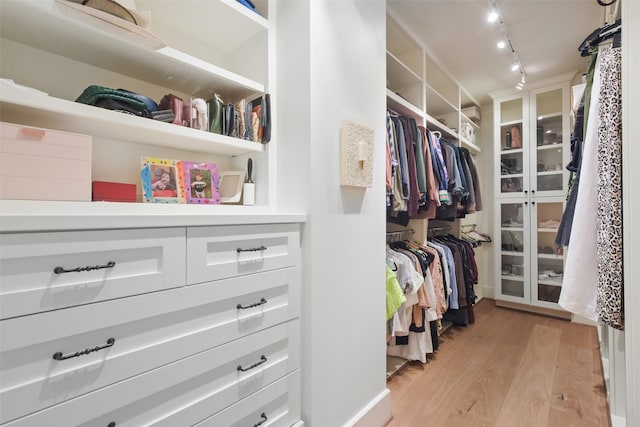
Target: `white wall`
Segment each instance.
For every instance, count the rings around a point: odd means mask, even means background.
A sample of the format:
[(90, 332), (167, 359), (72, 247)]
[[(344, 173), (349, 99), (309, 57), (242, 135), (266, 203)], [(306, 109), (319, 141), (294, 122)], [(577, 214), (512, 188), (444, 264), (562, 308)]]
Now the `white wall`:
[[(388, 394), (386, 390), (385, 309), (385, 185), (384, 181), (386, 85), (385, 22), (386, 5), (383, 0), (344, 0), (284, 1), (278, 0), (278, 110), (280, 127), (278, 133), (278, 208), (303, 207), (309, 215), (303, 234), (303, 294), (302, 317), (303, 343), (302, 385), (303, 419), (307, 427), (334, 427), (349, 425), (383, 426), (390, 415)], [(368, 190), (339, 187), (340, 126), (343, 120), (355, 121), (374, 130), (375, 148), (374, 186)], [(360, 419), (370, 408), (377, 415)]]
[(637, 143), (640, 127), (638, 119), (640, 112), (640, 82), (638, 78), (640, 74), (640, 59), (637, 54), (640, 43), (640, 1), (621, 1), (623, 25), (622, 39), (623, 113), (623, 176), (624, 266), (625, 328), (626, 388), (626, 426), (640, 426), (640, 366), (638, 362), (640, 355), (640, 315), (638, 308), (640, 301), (640, 289), (637, 284), (640, 271), (638, 264), (640, 225), (637, 216), (640, 209), (640, 199), (637, 192), (637, 184), (640, 180), (640, 169), (636, 166), (640, 159), (640, 148)]

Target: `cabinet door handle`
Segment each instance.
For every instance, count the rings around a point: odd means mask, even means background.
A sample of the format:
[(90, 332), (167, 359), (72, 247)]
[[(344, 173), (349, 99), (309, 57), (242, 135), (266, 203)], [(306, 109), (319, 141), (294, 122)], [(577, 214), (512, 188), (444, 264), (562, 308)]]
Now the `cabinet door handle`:
[(531, 193), (534, 194), (535, 192), (535, 190), (531, 190)]
[(267, 359), (265, 355), (261, 355), (260, 360), (261, 361), (256, 362), (248, 367), (244, 368), (240, 365), (237, 366), (237, 370), (243, 372), (253, 369), (267, 362)]
[(237, 309), (246, 309), (259, 306), (267, 303), (267, 301), (265, 298), (261, 298), (260, 301), (260, 302), (255, 303), (245, 306), (240, 305), (242, 304), (237, 304)]
[(528, 191), (526, 190), (524, 190), (524, 194), (528, 194)]
[(526, 201), (525, 200), (524, 205), (528, 205), (528, 202)]
[(263, 412), (261, 415), (261, 421), (258, 422), (252, 425), (254, 426), (251, 427), (258, 427), (267, 421), (268, 419), (265, 413)]
[(92, 347), (81, 350), (65, 355), (61, 352), (57, 352), (53, 355), (53, 359), (58, 361), (89, 354), (106, 348), (111, 347), (115, 344), (115, 339), (110, 337), (105, 345)]
[(80, 272), (96, 270), (111, 268), (115, 267), (116, 263), (114, 261), (110, 261), (106, 263), (108, 264), (102, 265), (79, 267), (72, 269), (66, 269), (60, 266), (54, 268), (53, 272), (56, 274), (68, 273), (73, 272)]
[(263, 245), (262, 246), (254, 248), (245, 249), (241, 248), (237, 248), (237, 253), (246, 252), (263, 251), (267, 249), (267, 247)]
[(116, 422), (110, 422), (107, 427), (114, 427), (116, 426)]
[(533, 204), (531, 205), (535, 205), (536, 202), (534, 201), (530, 202)]

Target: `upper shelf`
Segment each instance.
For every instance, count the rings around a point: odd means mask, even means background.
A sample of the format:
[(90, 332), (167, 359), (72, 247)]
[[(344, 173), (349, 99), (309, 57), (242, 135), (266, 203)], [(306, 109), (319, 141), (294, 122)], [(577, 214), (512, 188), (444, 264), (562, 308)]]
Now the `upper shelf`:
[(4, 81), (0, 81), (0, 109), (3, 121), (14, 121), (23, 124), (85, 134), (110, 139), (120, 140), (149, 145), (176, 148), (198, 152), (232, 156), (253, 152), (261, 152), (265, 147), (259, 143), (148, 119), (52, 97), (41, 93), (33, 93), (16, 87)]
[[(183, 0), (179, 2), (180, 6), (176, 7), (177, 0), (135, 0), (136, 8), (141, 11), (151, 11), (151, 30), (153, 31), (154, 21), (160, 21), (180, 32), (188, 34), (195, 39), (210, 41), (220, 41), (215, 47), (228, 52), (232, 52), (258, 33), (266, 31), (268, 27), (268, 21), (257, 13), (250, 10), (235, 0)], [(184, 25), (187, 21), (190, 25)]]
[(420, 108), (417, 107), (397, 94), (388, 89), (387, 90), (387, 104), (389, 108), (402, 115), (415, 118), (416, 119), (424, 119), (425, 115)]
[[(2, 12), (0, 16), (0, 34), (4, 37), (81, 62), (193, 96), (206, 98), (216, 92), (230, 99), (243, 99), (264, 92), (264, 85), (164, 45), (153, 36), (145, 37), (143, 31), (132, 32), (78, 11), (55, 0), (2, 0)], [(206, 15), (207, 25), (199, 26), (191, 24), (189, 31), (218, 28), (223, 24), (234, 37), (227, 36), (226, 40), (233, 40), (232, 44), (242, 42), (260, 32), (267, 32), (267, 20), (231, 0), (198, 1), (197, 7), (182, 7), (181, 15), (189, 14), (189, 20)], [(153, 5), (153, 16), (167, 14), (167, 9), (176, 9), (174, 2), (137, 0), (140, 5)], [(215, 8), (226, 8), (235, 12), (225, 14), (225, 20), (215, 20)]]

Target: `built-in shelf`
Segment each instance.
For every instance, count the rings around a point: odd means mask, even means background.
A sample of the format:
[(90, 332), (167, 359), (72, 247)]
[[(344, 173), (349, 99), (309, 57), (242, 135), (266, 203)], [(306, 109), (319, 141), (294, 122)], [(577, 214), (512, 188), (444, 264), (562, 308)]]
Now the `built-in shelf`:
[(537, 280), (538, 284), (546, 285), (551, 286), (562, 287), (562, 280), (559, 281), (559, 282), (548, 280)]
[[(238, 100), (264, 92), (264, 85), (194, 57), (186, 52), (167, 46), (151, 45), (144, 37), (104, 22), (99, 19), (78, 11), (55, 0), (28, 2), (12, 0), (3, 0), (0, 18), (0, 33), (2, 37), (104, 69), (182, 93), (205, 98), (216, 92), (231, 100)], [(181, 14), (188, 15), (189, 28), (182, 29), (189, 32), (202, 31), (213, 36), (219, 32), (225, 34), (230, 49), (261, 32), (267, 32), (267, 20), (230, 0), (223, 1), (201, 2), (197, 11), (185, 9)], [(176, 8), (173, 2), (151, 1), (137, 1), (139, 7), (153, 4), (153, 20), (159, 20), (158, 15), (175, 13)], [(215, 20), (217, 8), (225, 8), (234, 12), (224, 14), (225, 20)], [(165, 16), (166, 22), (176, 22), (176, 16)], [(202, 19), (203, 25), (192, 25), (193, 19)], [(197, 34), (198, 39), (208, 40), (203, 34)]]
[(545, 171), (537, 172), (537, 176), (543, 176), (558, 175), (562, 175), (564, 171), (560, 170), (555, 170), (553, 171)]
[(502, 250), (501, 255), (506, 256), (516, 256), (521, 257), (525, 254), (522, 252), (507, 251), (503, 251)]
[(402, 62), (395, 56), (391, 52), (387, 51), (387, 76), (391, 89), (398, 89), (413, 85), (419, 85), (422, 83), (422, 79), (413, 71)]
[(443, 136), (448, 136), (452, 138), (457, 139), (458, 137), (457, 133), (453, 130), (428, 114), (424, 114), (427, 122), (427, 126), (431, 131), (435, 130), (443, 132)]
[(541, 145), (537, 146), (537, 150), (539, 151), (556, 149), (560, 151), (562, 147), (562, 143), (555, 143), (553, 144)]
[(501, 227), (501, 230), (506, 231), (524, 231), (524, 228), (522, 227), (512, 227), (505, 226)]
[(477, 153), (481, 152), (481, 148), (473, 142), (466, 138), (460, 136), (459, 139), (462, 145), (466, 147), (471, 151)]
[(555, 118), (562, 118), (563, 113), (561, 112), (557, 112), (559, 113), (554, 113), (537, 116), (537, 120), (540, 121), (542, 121)]
[(522, 178), (523, 176), (523, 174), (521, 173), (519, 174), (508, 174), (500, 175), (501, 179), (512, 178)]
[(231, 156), (264, 151), (264, 146), (259, 143), (245, 140), (139, 117), (53, 97), (40, 93), (33, 93), (4, 82), (0, 82), (0, 106), (2, 110), (3, 121), (48, 128), (105, 138), (155, 146), (169, 147), (198, 152)]
[(387, 106), (392, 110), (402, 115), (415, 118), (421, 120), (425, 118), (425, 115), (420, 108), (417, 107), (405, 99), (401, 96), (388, 89), (387, 90)]
[(555, 228), (538, 228), (537, 230), (538, 232), (551, 233), (557, 233), (557, 229)]
[(515, 154), (522, 153), (524, 149), (520, 148), (518, 149), (506, 149), (501, 151), (502, 156), (503, 155), (510, 154)]

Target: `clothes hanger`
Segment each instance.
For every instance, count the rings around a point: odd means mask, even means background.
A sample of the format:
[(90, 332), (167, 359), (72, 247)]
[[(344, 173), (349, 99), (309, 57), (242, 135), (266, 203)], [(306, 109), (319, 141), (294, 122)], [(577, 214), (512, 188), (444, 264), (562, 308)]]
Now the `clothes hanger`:
[(593, 51), (601, 42), (614, 36), (614, 47), (619, 47), (621, 44), (621, 33), (622, 25), (621, 18), (618, 18), (614, 23), (605, 25), (595, 30), (585, 38), (578, 48), (578, 50), (582, 57), (591, 55)]

